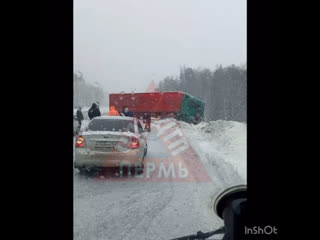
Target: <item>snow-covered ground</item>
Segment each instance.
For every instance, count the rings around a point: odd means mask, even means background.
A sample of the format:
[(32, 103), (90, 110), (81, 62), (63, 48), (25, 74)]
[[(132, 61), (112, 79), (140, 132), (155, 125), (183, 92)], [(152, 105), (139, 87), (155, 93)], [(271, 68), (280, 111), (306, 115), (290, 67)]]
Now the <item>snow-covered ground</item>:
[[(232, 177), (228, 174), (237, 174), (238, 177), (246, 182), (247, 159), (246, 128), (246, 124), (237, 122), (217, 120), (219, 121), (210, 121), (209, 123), (203, 122), (197, 125), (189, 124), (183, 122), (179, 122), (184, 132), (187, 136), (189, 141), (191, 141), (194, 149), (210, 172), (210, 176), (214, 176), (217, 171), (225, 174), (220, 180), (227, 182), (229, 178), (233, 185)], [(221, 169), (221, 165), (225, 165), (226, 169)], [(231, 168), (235, 171), (230, 171)]]
[[(112, 239), (116, 240), (125, 239), (146, 239), (170, 239), (187, 235), (194, 234), (198, 231), (211, 231), (222, 226), (223, 222), (214, 214), (212, 208), (213, 200), (220, 191), (231, 185), (246, 183), (246, 124), (236, 122), (220, 121), (215, 121), (207, 123), (201, 123), (197, 125), (193, 125), (182, 122), (177, 122), (184, 134), (197, 154), (200, 161), (210, 178), (210, 182), (159, 182), (98, 181), (93, 177), (80, 175), (77, 170), (74, 170), (74, 239)], [(154, 128), (148, 138), (148, 151), (147, 158), (153, 159), (170, 157), (166, 148)], [(213, 239), (219, 239), (218, 235)], [(83, 126), (87, 124), (85, 120)]]

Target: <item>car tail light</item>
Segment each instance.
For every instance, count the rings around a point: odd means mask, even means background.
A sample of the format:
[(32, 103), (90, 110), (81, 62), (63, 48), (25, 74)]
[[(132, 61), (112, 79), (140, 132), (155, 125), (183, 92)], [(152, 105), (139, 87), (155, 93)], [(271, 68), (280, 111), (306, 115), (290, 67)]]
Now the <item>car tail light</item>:
[(130, 148), (132, 149), (139, 148), (140, 144), (139, 141), (136, 137), (132, 137), (131, 139), (131, 143)]
[(76, 143), (75, 147), (85, 147), (86, 143), (84, 137), (83, 139), (83, 135), (82, 137), (81, 135), (76, 138)]

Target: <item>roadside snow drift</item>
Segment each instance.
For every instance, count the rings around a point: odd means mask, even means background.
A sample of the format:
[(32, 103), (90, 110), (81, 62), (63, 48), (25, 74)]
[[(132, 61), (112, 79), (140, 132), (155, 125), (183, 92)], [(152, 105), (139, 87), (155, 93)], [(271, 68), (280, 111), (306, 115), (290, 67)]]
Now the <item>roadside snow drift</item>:
[[(183, 129), (189, 140), (192, 144), (194, 149), (198, 154), (203, 163), (212, 169), (212, 167), (218, 165), (219, 162), (227, 164), (244, 180), (246, 180), (247, 158), (247, 146), (246, 142), (247, 137), (246, 133), (247, 129), (247, 125), (243, 123), (218, 120), (220, 121), (212, 121), (208, 123), (203, 122), (197, 125), (193, 125), (180, 122), (181, 126)], [(227, 172), (231, 172), (228, 169)]]

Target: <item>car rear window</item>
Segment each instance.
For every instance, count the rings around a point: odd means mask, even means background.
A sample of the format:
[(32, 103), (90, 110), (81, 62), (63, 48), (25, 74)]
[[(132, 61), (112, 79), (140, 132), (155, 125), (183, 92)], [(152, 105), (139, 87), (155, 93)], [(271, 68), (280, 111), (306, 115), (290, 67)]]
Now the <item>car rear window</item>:
[(125, 132), (129, 132), (127, 131), (134, 133), (134, 122), (130, 120), (107, 119), (93, 119), (88, 126), (88, 129), (91, 131), (106, 131)]

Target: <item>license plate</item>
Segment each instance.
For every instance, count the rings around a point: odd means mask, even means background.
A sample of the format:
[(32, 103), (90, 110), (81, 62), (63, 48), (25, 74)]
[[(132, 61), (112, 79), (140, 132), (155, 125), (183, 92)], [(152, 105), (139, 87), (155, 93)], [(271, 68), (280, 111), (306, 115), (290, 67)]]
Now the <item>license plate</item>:
[(112, 148), (113, 146), (113, 144), (109, 142), (99, 142), (95, 144), (95, 148)]

